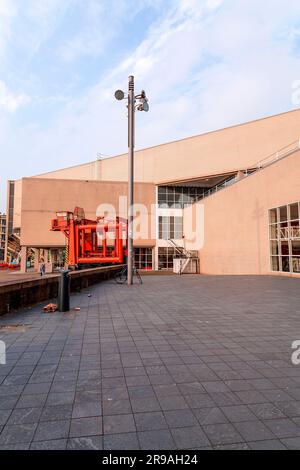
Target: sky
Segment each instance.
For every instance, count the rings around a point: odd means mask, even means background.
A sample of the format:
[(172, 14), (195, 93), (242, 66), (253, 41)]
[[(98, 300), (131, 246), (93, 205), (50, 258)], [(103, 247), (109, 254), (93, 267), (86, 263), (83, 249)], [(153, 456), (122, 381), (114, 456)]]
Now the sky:
[(127, 152), (127, 123), (125, 102), (115, 101), (114, 91), (120, 88), (126, 91), (128, 75), (135, 75), (136, 93), (145, 88), (149, 100), (150, 112), (136, 115), (136, 149), (143, 148), (294, 109), (300, 106), (300, 0), (157, 0), (0, 0), (0, 211), (5, 210), (6, 181), (95, 160), (97, 155), (110, 156)]

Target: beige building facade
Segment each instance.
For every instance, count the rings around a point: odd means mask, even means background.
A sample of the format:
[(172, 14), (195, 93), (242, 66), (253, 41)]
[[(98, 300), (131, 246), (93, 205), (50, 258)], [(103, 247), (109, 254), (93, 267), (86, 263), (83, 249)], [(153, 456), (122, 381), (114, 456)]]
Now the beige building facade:
[[(168, 270), (173, 268), (173, 258), (181, 254), (198, 253), (201, 273), (210, 274), (273, 274), (298, 275), (300, 271), (300, 234), (299, 219), (300, 183), (300, 109), (290, 112), (138, 151), (135, 155), (135, 202), (140, 206), (136, 208), (135, 243), (135, 261), (138, 268), (143, 269)], [(83, 207), (88, 218), (94, 219), (104, 211), (111, 216), (114, 208), (117, 215), (126, 216), (127, 176), (127, 154), (22, 179), (8, 182), (8, 230), (20, 238), (23, 266), (25, 270), (29, 250), (38, 260), (41, 250), (52, 268), (58, 267), (63, 262), (64, 238), (62, 234), (50, 231), (51, 221), (55, 216), (56, 211), (72, 211), (76, 206)]]

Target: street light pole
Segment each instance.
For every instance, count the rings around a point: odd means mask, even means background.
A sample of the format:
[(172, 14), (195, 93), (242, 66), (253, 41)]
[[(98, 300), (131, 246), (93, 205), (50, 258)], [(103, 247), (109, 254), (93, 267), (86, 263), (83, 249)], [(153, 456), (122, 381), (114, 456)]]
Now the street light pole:
[(135, 120), (135, 105), (134, 82), (134, 77), (129, 75), (128, 82), (128, 245), (127, 268), (128, 275), (127, 277), (128, 285), (133, 285), (133, 215), (134, 193), (134, 142)]
[[(134, 157), (135, 135), (135, 110), (149, 112), (149, 106), (145, 91), (143, 89), (140, 94), (135, 95), (134, 86), (134, 76), (130, 75), (128, 78), (128, 94), (127, 99), (128, 117), (128, 242), (127, 265), (127, 280), (129, 286), (133, 284), (133, 270), (134, 264), (133, 253), (133, 234), (134, 190)], [(126, 98), (124, 92), (121, 90), (116, 90), (115, 94), (115, 98), (120, 101)], [(136, 106), (136, 100), (140, 100)]]

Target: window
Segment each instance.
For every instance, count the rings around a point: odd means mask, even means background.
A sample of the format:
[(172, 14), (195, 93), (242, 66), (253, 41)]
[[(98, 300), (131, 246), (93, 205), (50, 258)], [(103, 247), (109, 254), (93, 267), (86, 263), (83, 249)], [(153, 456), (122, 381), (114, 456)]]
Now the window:
[(171, 247), (159, 247), (158, 250), (158, 269), (161, 270), (173, 270), (173, 260), (177, 253), (176, 252), (175, 248)]
[(159, 216), (159, 239), (170, 240), (168, 239), (177, 240), (182, 239), (183, 235), (183, 217), (179, 216)]
[(300, 273), (300, 212), (299, 203), (294, 203), (292, 204), (269, 210), (270, 236), (270, 246), (271, 268), (272, 271)]
[(159, 186), (158, 189), (158, 206), (168, 208), (183, 208), (196, 202), (203, 194), (207, 189), (199, 187), (183, 187), (179, 186), (175, 187), (171, 186)]
[(146, 270), (151, 270), (153, 269), (152, 260), (152, 248), (135, 248), (134, 251), (134, 258), (135, 266), (137, 269)]

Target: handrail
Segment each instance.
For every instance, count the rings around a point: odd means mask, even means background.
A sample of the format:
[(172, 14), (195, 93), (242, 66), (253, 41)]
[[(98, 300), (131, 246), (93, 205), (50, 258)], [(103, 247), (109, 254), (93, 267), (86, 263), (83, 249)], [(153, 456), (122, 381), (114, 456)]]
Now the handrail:
[[(273, 153), (261, 160), (255, 165), (250, 169), (241, 170), (245, 178), (254, 173), (261, 170), (277, 161), (282, 159), (288, 156), (296, 151), (300, 149), (300, 139), (293, 142)], [(194, 201), (197, 202), (233, 184), (241, 180), (237, 178), (237, 174), (228, 178), (221, 183), (218, 184), (197, 197)]]

